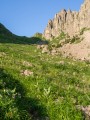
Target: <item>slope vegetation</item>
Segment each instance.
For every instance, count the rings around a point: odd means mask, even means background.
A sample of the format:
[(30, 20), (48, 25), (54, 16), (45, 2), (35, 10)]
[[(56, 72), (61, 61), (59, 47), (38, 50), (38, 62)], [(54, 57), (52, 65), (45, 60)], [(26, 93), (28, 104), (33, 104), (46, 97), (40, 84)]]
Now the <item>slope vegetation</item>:
[[(88, 62), (75, 61), (71, 59), (67, 58), (63, 58), (62, 56), (54, 55), (47, 53), (42, 53), (41, 49), (37, 49), (37, 43), (40, 44), (42, 40), (40, 38), (26, 38), (14, 36), (14, 38), (11, 34), (11, 36), (4, 34), (4, 36), (0, 37), (0, 120), (82, 120), (86, 117), (85, 116), (81, 110), (76, 107), (78, 106), (82, 106), (84, 107), (89, 105), (90, 103), (90, 63)], [(40, 42), (35, 42), (38, 40), (36, 39), (40, 39)], [(33, 40), (33, 44), (31, 44), (32, 42)]]

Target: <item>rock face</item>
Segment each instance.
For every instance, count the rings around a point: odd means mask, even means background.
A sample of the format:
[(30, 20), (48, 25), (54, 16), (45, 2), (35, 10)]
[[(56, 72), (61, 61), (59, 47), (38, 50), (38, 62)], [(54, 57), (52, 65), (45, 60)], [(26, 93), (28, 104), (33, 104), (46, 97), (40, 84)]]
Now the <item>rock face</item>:
[(80, 40), (82, 41), (76, 44), (73, 43), (73, 44), (68, 43), (59, 48), (58, 47), (59, 52), (60, 52), (64, 55), (62, 56), (74, 58), (77, 59), (86, 61), (84, 60), (86, 60), (90, 61), (90, 31), (85, 31), (81, 37), (82, 38), (84, 39)]
[(89, 18), (90, 14), (90, 0), (85, 0), (83, 4), (82, 4), (80, 9), (79, 12), (68, 10), (67, 12), (65, 9), (60, 12), (56, 14), (53, 20), (49, 20), (49, 21), (45, 30), (43, 34), (43, 36), (47, 39), (53, 39), (51, 38), (59, 36), (62, 31), (66, 33), (70, 36), (72, 36), (79, 33), (81, 29), (86, 27), (90, 28), (90, 16)]

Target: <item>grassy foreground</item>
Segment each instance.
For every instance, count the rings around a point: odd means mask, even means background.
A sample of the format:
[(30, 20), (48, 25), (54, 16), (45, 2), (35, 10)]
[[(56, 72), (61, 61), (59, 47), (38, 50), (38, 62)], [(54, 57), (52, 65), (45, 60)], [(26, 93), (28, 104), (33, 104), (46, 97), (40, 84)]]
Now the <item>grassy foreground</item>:
[[(40, 50), (37, 49), (37, 45), (31, 44), (33, 45), (26, 44), (22, 44), (20, 41), (20, 44), (15, 43), (15, 44), (5, 42), (3, 43), (0, 42), (0, 120), (81, 120), (85, 119), (81, 111), (77, 109), (76, 105), (81, 105), (85, 106), (90, 104), (90, 65), (87, 61), (87, 63), (78, 61), (74, 61), (70, 59), (66, 59), (61, 57), (62, 56), (54, 56), (46, 54), (42, 54)], [(23, 74), (23, 71), (28, 71), (32, 73), (30, 76)]]

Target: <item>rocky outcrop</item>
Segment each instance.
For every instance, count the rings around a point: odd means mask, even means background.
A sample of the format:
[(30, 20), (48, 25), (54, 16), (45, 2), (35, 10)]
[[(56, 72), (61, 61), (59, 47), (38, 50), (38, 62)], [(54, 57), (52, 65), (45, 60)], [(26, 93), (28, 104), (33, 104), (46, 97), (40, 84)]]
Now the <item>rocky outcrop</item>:
[(90, 27), (90, 16), (89, 18), (90, 14), (90, 0), (85, 0), (83, 4), (82, 4), (80, 9), (79, 12), (75, 11), (71, 11), (71, 10), (66, 11), (65, 9), (60, 12), (56, 14), (53, 20), (49, 20), (49, 21), (45, 30), (43, 34), (43, 36), (47, 39), (53, 39), (51, 38), (59, 36), (62, 31), (66, 33), (70, 36), (72, 36), (79, 33), (82, 28), (86, 27)]

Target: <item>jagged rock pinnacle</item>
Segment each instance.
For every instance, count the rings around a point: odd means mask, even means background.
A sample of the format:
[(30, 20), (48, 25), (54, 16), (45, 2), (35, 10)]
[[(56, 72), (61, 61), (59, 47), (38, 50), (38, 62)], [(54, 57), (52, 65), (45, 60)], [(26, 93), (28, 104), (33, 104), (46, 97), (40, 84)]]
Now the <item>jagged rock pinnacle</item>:
[(53, 20), (49, 20), (48, 24), (43, 34), (43, 36), (47, 39), (53, 39), (51, 38), (55, 37), (59, 36), (61, 31), (65, 32), (66, 33), (70, 35), (68, 36), (74, 36), (72, 35), (78, 34), (78, 31), (79, 33), (81, 29), (86, 27), (90, 27), (90, 16), (89, 18), (90, 14), (90, 0), (85, 0), (83, 4), (82, 4), (80, 9), (79, 12), (75, 11), (71, 11), (70, 9), (67, 11), (64, 9), (60, 12), (56, 14)]

